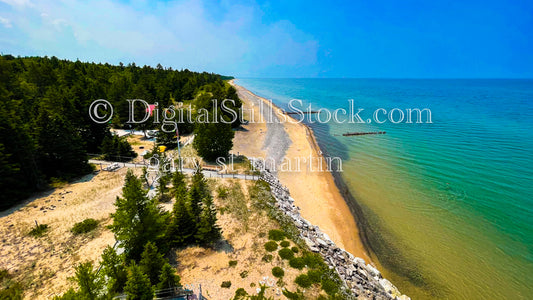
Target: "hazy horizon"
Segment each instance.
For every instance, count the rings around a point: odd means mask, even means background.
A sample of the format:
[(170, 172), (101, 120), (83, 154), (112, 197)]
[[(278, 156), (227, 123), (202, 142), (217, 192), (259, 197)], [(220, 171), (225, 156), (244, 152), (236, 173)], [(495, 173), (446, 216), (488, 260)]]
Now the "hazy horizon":
[(100, 62), (113, 64), (134, 62), (139, 65), (161, 65), (178, 69), (185, 68), (196, 71), (205, 71), (238, 77), (275, 78), (533, 78), (533, 43), (530, 33), (533, 23), (531, 15), (533, 4), (525, 1), (470, 1), (458, 3), (443, 1), (424, 2), (412, 1), (397, 3), (393, 1), (337, 1), (333, 3), (324, 3), (317, 1), (222, 1), (200, 0), (170, 1), (76, 1), (0, 0), (0, 48), (3, 53), (25, 56), (54, 56), (63, 59)]

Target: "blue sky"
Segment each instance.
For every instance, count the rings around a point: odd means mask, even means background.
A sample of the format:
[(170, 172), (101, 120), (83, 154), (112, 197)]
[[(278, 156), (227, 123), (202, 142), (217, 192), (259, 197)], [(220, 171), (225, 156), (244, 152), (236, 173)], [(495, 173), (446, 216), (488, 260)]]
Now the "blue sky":
[(56, 1), (18, 0), (0, 0), (0, 51), (5, 54), (24, 55), (45, 55), (85, 61), (146, 64), (213, 72), (241, 77), (369, 77), (402, 78), (533, 78), (533, 1), (382, 1), (219, 1), (205, 0), (159, 1), (62, 0)]

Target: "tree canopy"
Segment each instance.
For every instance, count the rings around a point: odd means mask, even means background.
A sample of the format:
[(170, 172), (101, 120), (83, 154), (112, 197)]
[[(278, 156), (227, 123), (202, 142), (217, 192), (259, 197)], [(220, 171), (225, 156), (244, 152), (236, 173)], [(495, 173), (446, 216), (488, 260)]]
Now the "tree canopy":
[(124, 247), (126, 256), (129, 259), (139, 260), (142, 253), (147, 242), (153, 241), (157, 242), (161, 239), (164, 233), (163, 228), (164, 228), (165, 220), (163, 215), (154, 199), (148, 199), (146, 190), (143, 190), (141, 180), (136, 177), (130, 169), (126, 174), (125, 183), (122, 192), (122, 197), (117, 197), (115, 204), (117, 210), (112, 215), (113, 219), (113, 223), (110, 227), (116, 238)]
[(140, 267), (133, 263), (128, 269), (127, 281), (124, 290), (127, 296), (127, 299), (136, 300), (152, 300), (154, 296), (154, 289), (150, 282), (149, 277), (143, 273)]
[[(158, 103), (160, 108), (179, 103), (192, 103), (194, 108), (196, 95), (208, 93), (211, 97), (238, 97), (224, 80), (230, 78), (207, 72), (201, 73), (162, 67), (138, 66), (133, 63), (126, 65), (118, 65), (87, 63), (76, 61), (61, 60), (55, 57), (15, 57), (11, 55), (0, 55), (0, 143), (0, 210), (7, 208), (37, 190), (45, 188), (54, 179), (65, 180), (91, 172), (87, 160), (87, 153), (105, 153), (108, 159), (119, 157), (129, 157), (134, 155), (126, 141), (111, 136), (110, 128), (141, 129), (158, 129), (160, 125), (154, 123), (154, 117), (142, 124), (129, 124), (128, 99), (142, 99), (150, 103)], [(106, 99), (114, 107), (114, 116), (109, 123), (100, 124), (93, 121), (88, 113), (91, 103), (98, 99)], [(181, 134), (192, 132), (195, 126), (185, 119), (183, 124), (178, 125)], [(175, 131), (162, 136), (161, 143), (175, 145)], [(142, 107), (135, 110), (141, 114), (145, 113)], [(241, 105), (240, 99), (235, 99), (237, 108)]]

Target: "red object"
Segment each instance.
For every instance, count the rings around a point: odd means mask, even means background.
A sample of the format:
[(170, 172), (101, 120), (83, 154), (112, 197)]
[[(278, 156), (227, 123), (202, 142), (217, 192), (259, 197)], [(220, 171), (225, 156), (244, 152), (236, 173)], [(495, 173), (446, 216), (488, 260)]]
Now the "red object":
[(154, 108), (155, 110), (155, 106), (154, 104), (150, 104), (148, 108), (147, 107), (146, 111), (149, 112), (150, 116), (152, 116), (153, 112)]

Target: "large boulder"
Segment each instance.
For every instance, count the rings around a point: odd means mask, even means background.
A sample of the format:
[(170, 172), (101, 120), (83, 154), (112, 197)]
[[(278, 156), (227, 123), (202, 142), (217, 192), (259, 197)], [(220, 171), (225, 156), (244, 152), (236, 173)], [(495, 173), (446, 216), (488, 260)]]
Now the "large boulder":
[(310, 239), (306, 237), (303, 237), (303, 239), (309, 248), (310, 247), (314, 247), (315, 245), (315, 243)]
[(384, 288), (385, 291), (394, 296), (401, 295), (401, 294), (397, 288), (388, 280), (384, 278), (383, 278), (379, 280), (380, 285)]
[(366, 267), (367, 272), (372, 276), (376, 278), (381, 278), (381, 273), (375, 268), (369, 264), (367, 264)]
[(355, 257), (353, 260), (354, 264), (355, 265), (360, 268), (364, 268), (366, 265), (366, 264), (365, 260), (359, 257)]
[(320, 238), (316, 238), (316, 242), (321, 246), (324, 247), (328, 247), (328, 243), (323, 240)]

